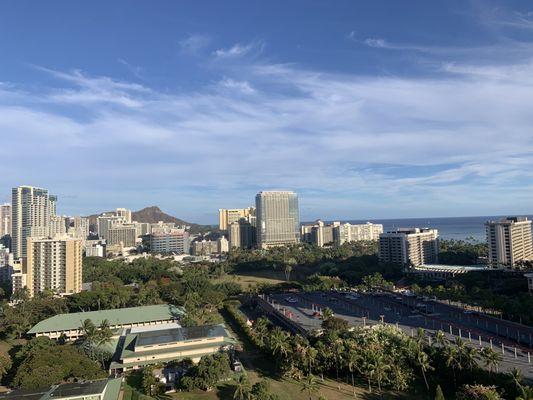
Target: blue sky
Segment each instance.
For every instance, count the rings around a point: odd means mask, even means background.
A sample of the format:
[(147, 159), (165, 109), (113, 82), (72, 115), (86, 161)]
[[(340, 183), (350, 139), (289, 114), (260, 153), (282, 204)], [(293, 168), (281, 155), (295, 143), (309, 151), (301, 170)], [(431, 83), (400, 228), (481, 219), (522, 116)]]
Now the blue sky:
[(25, 183), (45, 187), (58, 194), (61, 214), (85, 214), (119, 207), (140, 208), (154, 204), (175, 215), (196, 222), (215, 223), (217, 208), (249, 206), (256, 192), (263, 189), (293, 189), (299, 193), (302, 219), (350, 219), (476, 215), (531, 214), (533, 210), (533, 6), (530, 1), (267, 1), (58, 1), (44, 2), (16, 0), (0, 2), (0, 201), (9, 200), (10, 187)]

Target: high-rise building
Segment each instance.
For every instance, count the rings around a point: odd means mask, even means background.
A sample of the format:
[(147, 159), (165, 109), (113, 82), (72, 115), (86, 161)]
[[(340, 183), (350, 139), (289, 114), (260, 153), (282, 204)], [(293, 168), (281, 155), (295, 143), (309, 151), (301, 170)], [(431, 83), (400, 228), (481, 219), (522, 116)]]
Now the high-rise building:
[(384, 263), (396, 264), (406, 266), (418, 266), (428, 264), (437, 263), (439, 250), (438, 231), (434, 229), (422, 228), (401, 228), (394, 231), (380, 234), (379, 241), (379, 260)]
[(11, 235), (11, 204), (7, 203), (5, 204), (0, 205), (0, 237), (2, 237), (6, 235)]
[(105, 238), (108, 246), (115, 246), (119, 245), (125, 247), (135, 247), (136, 245), (137, 232), (136, 228), (134, 224), (128, 224), (125, 223), (121, 224), (115, 224), (108, 228), (106, 235), (107, 237)]
[(90, 227), (89, 218), (78, 216), (70, 217), (70, 221), (68, 231), (69, 236), (76, 238), (82, 239), (84, 240), (88, 238), (90, 233)]
[(196, 241), (192, 243), (192, 254), (196, 256), (207, 256), (218, 253), (218, 245), (217, 241), (207, 240), (200, 241)]
[(258, 248), (268, 248), (274, 246), (295, 244), (300, 241), (299, 213), (298, 200), (297, 194), (291, 191), (261, 191), (256, 196), (257, 239)]
[(525, 217), (510, 217), (495, 221), (489, 221), (485, 223), (487, 239), (489, 263), (494, 266), (515, 266), (519, 261), (533, 260), (532, 227), (532, 222)]
[(219, 229), (225, 231), (229, 230), (229, 225), (235, 222), (238, 222), (242, 217), (250, 221), (250, 217), (255, 217), (256, 213), (256, 209), (253, 207), (247, 207), (249, 208), (237, 209), (219, 209)]
[(24, 266), (23, 271), (26, 275), (26, 285), (29, 291), (30, 297), (45, 290), (50, 290), (58, 294), (66, 295), (80, 292), (82, 287), (82, 240), (65, 237), (61, 238), (59, 237), (53, 238), (47, 237), (41, 238), (31, 237), (27, 239), (27, 256), (24, 260)]
[(115, 212), (115, 215), (123, 218), (126, 224), (127, 223), (132, 223), (132, 214), (131, 210), (124, 208), (117, 208)]
[(113, 226), (119, 224), (123, 224), (127, 222), (124, 217), (106, 213), (97, 218), (97, 223), (98, 235), (100, 238), (108, 240), (109, 239), (108, 234), (108, 230)]
[(27, 238), (32, 237), (47, 236), (51, 217), (56, 215), (56, 207), (57, 197), (49, 195), (48, 190), (29, 186), (22, 186), (12, 189), (12, 251), (15, 258), (26, 257)]
[(338, 245), (348, 242), (365, 241), (372, 241), (379, 240), (380, 233), (383, 233), (383, 224), (375, 224), (368, 222), (365, 224), (351, 224), (347, 223), (343, 224), (337, 223), (333, 228), (334, 241)]
[[(249, 249), (253, 247), (256, 243), (256, 227), (250, 221), (245, 218), (241, 218), (239, 221), (231, 223), (228, 227), (229, 247), (230, 249), (234, 248)], [(255, 217), (254, 220), (255, 223)]]
[(65, 236), (67, 232), (67, 218), (63, 216), (53, 215), (51, 215), (50, 218), (49, 227), (47, 236), (53, 237), (58, 236)]

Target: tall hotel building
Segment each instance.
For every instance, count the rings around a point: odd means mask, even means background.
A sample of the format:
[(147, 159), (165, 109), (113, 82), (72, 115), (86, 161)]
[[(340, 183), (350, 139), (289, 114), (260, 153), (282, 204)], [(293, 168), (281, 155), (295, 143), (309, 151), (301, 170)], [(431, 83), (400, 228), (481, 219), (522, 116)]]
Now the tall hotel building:
[(257, 240), (258, 247), (263, 249), (275, 246), (294, 244), (300, 241), (300, 231), (298, 199), (297, 194), (291, 191), (262, 191), (256, 195)]
[(49, 233), (49, 227), (51, 216), (55, 216), (56, 212), (56, 205), (57, 197), (49, 195), (48, 190), (29, 186), (22, 186), (12, 189), (12, 252), (15, 259), (27, 256), (27, 238), (34, 236), (47, 236)]
[(439, 250), (438, 231), (434, 229), (422, 228), (403, 228), (393, 231), (380, 234), (379, 241), (379, 258), (380, 262), (400, 265), (405, 266), (420, 266), (420, 265), (437, 263)]
[(252, 219), (256, 216), (256, 209), (253, 207), (247, 207), (249, 208), (237, 209), (219, 209), (219, 229), (223, 231), (227, 231), (232, 223), (238, 222), (240, 219), (244, 218), (252, 223)]
[(27, 257), (24, 259), (23, 270), (26, 276), (26, 285), (29, 291), (29, 295), (32, 296), (45, 290), (50, 290), (58, 294), (65, 295), (81, 292), (82, 286), (82, 239), (77, 239), (64, 237), (50, 238), (33, 238), (31, 237), (27, 239)]
[(532, 222), (525, 217), (509, 217), (498, 221), (489, 221), (485, 223), (487, 239), (489, 263), (494, 266), (506, 266), (513, 267), (520, 261), (533, 260), (532, 229)]

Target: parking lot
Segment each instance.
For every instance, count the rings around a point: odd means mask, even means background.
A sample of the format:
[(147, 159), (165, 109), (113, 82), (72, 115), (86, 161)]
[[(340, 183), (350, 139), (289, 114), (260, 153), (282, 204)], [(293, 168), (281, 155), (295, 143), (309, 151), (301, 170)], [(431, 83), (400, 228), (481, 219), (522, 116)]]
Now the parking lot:
[(444, 331), (450, 340), (460, 337), (473, 347), (490, 347), (501, 352), (504, 357), (503, 368), (520, 368), (526, 377), (533, 378), (533, 369), (532, 328), (465, 310), (426, 298), (419, 298), (396, 293), (359, 293), (330, 291), (332, 292), (305, 292), (270, 295), (266, 300), (285, 316), (308, 331), (320, 329), (322, 321), (321, 313), (326, 307), (332, 310), (335, 316), (345, 319), (352, 326), (366, 326), (382, 323), (393, 324), (409, 335), (414, 335), (419, 327), (424, 329), (430, 341), (437, 330)]

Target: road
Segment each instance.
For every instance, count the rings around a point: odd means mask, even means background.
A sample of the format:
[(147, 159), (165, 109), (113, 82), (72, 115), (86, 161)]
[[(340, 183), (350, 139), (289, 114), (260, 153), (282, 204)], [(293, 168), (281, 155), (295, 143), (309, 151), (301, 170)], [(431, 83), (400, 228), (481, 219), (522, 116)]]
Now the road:
[[(503, 360), (500, 367), (503, 371), (518, 367), (526, 378), (533, 379), (533, 350), (530, 345), (529, 337), (532, 328), (478, 314), (465, 313), (462, 309), (433, 301), (420, 299), (397, 294), (376, 294), (362, 293), (356, 294), (357, 298), (347, 298), (343, 292), (307, 292), (303, 293), (277, 294), (271, 295), (268, 300), (276, 309), (308, 331), (319, 329), (323, 320), (316, 314), (328, 306), (336, 315), (348, 321), (351, 326), (373, 325), (379, 323), (393, 324), (409, 335), (415, 335), (418, 328), (424, 329), (429, 340), (439, 330), (443, 331), (450, 340), (460, 337), (469, 345), (481, 348), (491, 347), (503, 354)], [(504, 335), (495, 335), (496, 330)]]

